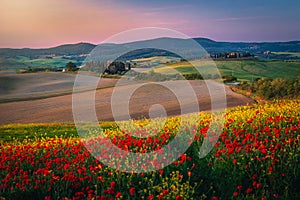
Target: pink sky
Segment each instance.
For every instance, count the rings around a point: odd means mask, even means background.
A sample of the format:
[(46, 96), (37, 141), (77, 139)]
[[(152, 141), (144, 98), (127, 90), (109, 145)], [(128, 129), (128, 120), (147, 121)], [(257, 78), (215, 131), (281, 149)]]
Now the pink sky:
[(0, 35), (0, 47), (44, 47), (55, 46), (61, 44), (83, 42), (99, 43), (111, 36), (125, 30), (147, 26), (166, 27), (172, 28), (172, 22), (164, 19), (158, 19), (158, 16), (148, 16), (152, 13), (141, 13), (137, 10), (117, 6), (109, 4), (96, 5), (84, 3), (86, 1), (60, 0), (62, 1), (44, 0), (2, 0), (0, 3), (0, 22), (1, 26)]
[(163, 1), (157, 0), (148, 1), (132, 0), (0, 0), (0, 47), (15, 47), (19, 48), (28, 47), (38, 48), (39, 47), (49, 47), (69, 43), (88, 42), (96, 44), (100, 43), (113, 35), (133, 28), (152, 27), (157, 27), (173, 29), (183, 33), (191, 37), (205, 37), (220, 41), (277, 41), (300, 40), (299, 36), (300, 28), (294, 24), (299, 24), (300, 17), (298, 10), (300, 5), (298, 0), (291, 0), (283, 1), (277, 0), (264, 1), (258, 0), (248, 1), (228, 0), (216, 1), (189, 0), (185, 1), (175, 0), (174, 1), (168, 0)]

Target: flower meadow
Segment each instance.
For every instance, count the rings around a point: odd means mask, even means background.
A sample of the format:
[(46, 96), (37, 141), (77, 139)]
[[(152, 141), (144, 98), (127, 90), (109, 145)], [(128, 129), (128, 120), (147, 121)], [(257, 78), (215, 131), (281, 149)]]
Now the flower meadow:
[[(134, 137), (130, 134), (130, 130), (122, 130), (116, 126), (104, 130), (105, 137), (121, 149), (128, 151), (141, 153), (158, 150), (171, 141), (176, 134), (185, 134), (189, 132), (194, 132), (195, 136), (187, 151), (171, 164), (160, 169), (143, 173), (125, 172), (111, 168), (95, 158), (85, 147), (85, 143), (94, 143), (99, 142), (99, 138), (94, 138), (82, 140), (76, 135), (55, 136), (50, 134), (17, 140), (4, 140), (5, 136), (1, 135), (2, 140), (0, 148), (0, 199), (98, 199), (104, 200), (115, 199), (210, 199), (300, 199), (300, 180), (299, 176), (300, 152), (300, 100), (288, 100), (252, 106), (238, 107), (227, 111), (224, 127), (219, 137), (209, 137), (215, 142), (214, 149), (204, 158), (199, 158), (199, 150), (206, 135), (210, 122), (210, 113), (201, 113), (197, 124), (185, 124), (184, 131), (177, 131), (180, 121), (178, 117), (169, 118), (162, 128), (157, 134), (143, 138)], [(141, 127), (139, 131), (143, 131), (143, 125), (147, 120), (138, 122)], [(35, 129), (34, 125), (23, 125), (30, 127), (33, 133)], [(118, 155), (114, 155), (114, 162), (118, 162)], [(43, 125), (46, 131), (49, 125)], [(102, 154), (110, 154), (109, 150)], [(144, 131), (150, 131), (146, 127)], [(10, 125), (12, 130), (17, 131)]]

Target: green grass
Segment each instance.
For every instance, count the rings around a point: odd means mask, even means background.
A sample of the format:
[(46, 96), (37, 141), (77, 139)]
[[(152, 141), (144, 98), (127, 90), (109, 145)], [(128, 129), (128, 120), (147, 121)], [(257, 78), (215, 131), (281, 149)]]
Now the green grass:
[[(252, 79), (264, 77), (267, 78), (285, 78), (294, 79), (300, 75), (300, 62), (272, 61), (246, 60), (217, 60), (219, 61), (214, 61), (222, 76), (227, 75), (233, 75), (241, 81), (251, 81)], [(198, 71), (187, 62), (170, 62), (175, 60), (173, 57), (159, 56), (155, 56), (155, 57), (132, 60), (132, 62), (136, 62), (137, 66), (135, 67), (144, 66), (155, 67), (155, 72), (166, 74), (182, 73), (180, 74), (198, 73)], [(34, 59), (29, 59), (28, 57), (20, 56), (16, 58), (0, 59), (0, 64), (1, 70), (10, 69), (16, 69), (25, 68), (29, 66), (34, 67), (39, 67), (43, 66), (47, 67), (51, 66), (62, 67), (68, 62), (77, 62), (70, 59), (66, 59), (58, 56), (51, 59), (44, 58)], [(215, 71), (211, 69), (212, 63), (207, 61), (202, 61), (196, 66), (202, 73), (206, 73), (214, 75)], [(300, 53), (287, 52), (290, 54), (296, 56), (300, 56)], [(281, 54), (284, 52), (274, 52), (277, 54)]]
[[(249, 81), (256, 78), (266, 77), (264, 78), (285, 78), (294, 79), (300, 75), (300, 62), (271, 61), (245, 60), (234, 60), (230, 61), (226, 60), (227, 61), (214, 61), (220, 72), (222, 76), (225, 75), (233, 75), (241, 81), (245, 80)], [(184, 74), (193, 73), (197, 73), (197, 71), (190, 63), (186, 62), (178, 62), (180, 63), (175, 63), (160, 65), (155, 68), (155, 72), (170, 74), (178, 72)], [(212, 69), (213, 63), (206, 61), (202, 61), (197, 67), (202, 73), (215, 73)]]
[[(2, 142), (21, 141), (22, 141), (26, 139), (31, 139), (48, 137), (52, 138), (56, 137), (65, 138), (72, 137), (76, 137), (78, 136), (75, 125), (71, 123), (52, 123), (50, 124), (14, 124), (4, 125), (0, 126), (0, 145)], [(117, 126), (116, 126), (115, 122), (101, 122), (100, 125), (103, 130), (111, 129), (112, 130), (116, 129)]]
[(0, 141), (14, 141), (16, 140), (21, 141), (27, 138), (30, 139), (38, 138), (43, 137), (56, 137), (54, 136), (66, 138), (67, 137), (76, 136), (77, 134), (75, 126), (71, 124), (18, 124), (13, 124), (9, 125), (5, 125), (0, 127)]
[(273, 54), (280, 55), (290, 55), (292, 57), (300, 57), (300, 52), (272, 52)]
[(54, 57), (51, 59), (46, 59), (42, 58), (30, 60), (26, 60), (23, 62), (30, 66), (34, 67), (45, 66), (50, 66), (63, 67), (69, 62), (74, 62), (74, 60), (61, 58), (62, 57)]
[(148, 66), (150, 67), (159, 65), (161, 64), (175, 62), (180, 60), (181, 59), (169, 56), (153, 56), (155, 57), (143, 58), (142, 58), (131, 60), (132, 63), (135, 63), (135, 67)]
[(24, 68), (28, 67), (27, 66), (26, 64), (22, 62), (17, 59), (11, 58), (0, 58), (0, 69), (3, 70), (14, 70)]
[(175, 60), (179, 60), (179, 58), (177, 58), (169, 56), (153, 56), (155, 57), (143, 58), (142, 58), (131, 60), (133, 62), (152, 62), (161, 63), (165, 63)]
[(15, 58), (1, 58), (0, 60), (0, 64), (1, 70), (7, 70), (5, 69), (14, 70), (29, 67), (54, 67), (52, 66), (59, 67), (64, 67), (68, 62), (72, 62), (76, 63), (77, 61), (75, 60), (63, 58), (61, 56), (57, 56), (50, 59), (51, 58), (45, 58), (31, 59), (27, 57), (23, 56), (19, 56)]

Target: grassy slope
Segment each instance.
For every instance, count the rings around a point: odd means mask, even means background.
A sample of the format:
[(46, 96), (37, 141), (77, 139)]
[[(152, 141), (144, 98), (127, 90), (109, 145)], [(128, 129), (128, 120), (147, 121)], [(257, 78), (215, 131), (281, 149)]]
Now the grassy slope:
[[(77, 133), (75, 125), (72, 123), (55, 123), (47, 124), (43, 123), (45, 124), (12, 124), (0, 126), (0, 145), (2, 142), (21, 141), (22, 141), (26, 139), (31, 139), (45, 137), (60, 137), (65, 138), (70, 137), (74, 137), (78, 136)], [(103, 130), (110, 129), (114, 129), (117, 125), (113, 122), (101, 122), (100, 125)]]
[[(293, 79), (297, 77), (300, 73), (300, 62), (271, 61), (243, 60), (217, 60), (219, 61), (214, 61), (219, 70), (222, 75), (232, 75), (236, 76), (240, 80), (247, 80), (249, 81), (256, 78), (264, 77), (273, 79), (278, 77), (285, 78), (289, 78)], [(16, 57), (18, 58), (0, 59), (0, 70), (25, 68), (29, 66), (33, 67), (50, 66), (63, 67), (67, 62), (71, 61), (76, 63), (76, 60), (66, 59), (58, 56), (51, 59), (42, 58), (36, 59), (30, 59), (27, 57), (21, 56)], [(157, 65), (155, 71), (161, 73), (171, 74), (175, 72), (174, 69), (183, 74), (192, 73), (197, 73), (196, 69), (194, 68), (188, 62), (166, 63), (171, 60), (171, 57), (164, 56), (160, 57), (155, 56), (155, 57), (144, 59), (137, 59), (132, 61), (137, 63), (137, 67), (150, 64), (149, 66), (153, 66)], [(201, 63), (198, 69), (213, 74), (215, 72), (210, 70), (211, 62), (201, 62)]]
[[(234, 60), (230, 61), (226, 60), (227, 61), (214, 61), (219, 70), (222, 75), (232, 75), (236, 76), (240, 80), (246, 80), (250, 81), (253, 78), (257, 78), (264, 77), (273, 79), (278, 77), (285, 78), (289, 78), (293, 79), (300, 75), (300, 62), (269, 61), (245, 60)], [(179, 63), (174, 63), (163, 65), (159, 65), (155, 70), (156, 72), (165, 73), (174, 73), (174, 70), (169, 69), (174, 69), (183, 74), (188, 73), (197, 73), (196, 69), (187, 62), (181, 62)], [(208, 71), (210, 63), (203, 61), (200, 65), (198, 69)]]
[(282, 55), (290, 55), (292, 57), (300, 57), (300, 52), (272, 52), (273, 54)]
[(4, 70), (9, 69), (9, 70), (14, 69), (14, 70), (28, 67), (54, 67), (52, 66), (59, 67), (63, 67), (69, 62), (75, 62), (76, 64), (76, 60), (62, 58), (61, 56), (53, 57), (52, 59), (46, 58), (31, 59), (27, 57), (23, 56), (19, 56), (15, 58), (10, 58), (6, 59), (4, 58), (0, 58), (0, 70)]

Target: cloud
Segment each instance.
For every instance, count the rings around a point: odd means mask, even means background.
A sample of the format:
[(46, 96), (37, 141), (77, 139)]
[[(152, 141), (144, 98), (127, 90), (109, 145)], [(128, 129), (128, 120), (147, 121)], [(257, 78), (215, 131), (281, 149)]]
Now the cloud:
[(247, 17), (232, 17), (224, 18), (212, 19), (212, 21), (220, 22), (233, 21), (238, 21), (253, 20), (258, 19), (269, 18), (266, 16), (251, 16)]

